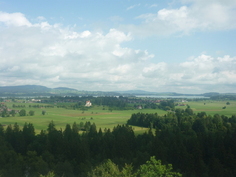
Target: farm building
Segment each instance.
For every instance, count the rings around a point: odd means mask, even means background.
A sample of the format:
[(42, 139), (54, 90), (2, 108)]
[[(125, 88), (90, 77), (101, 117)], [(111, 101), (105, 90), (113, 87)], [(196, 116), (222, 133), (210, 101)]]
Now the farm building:
[(85, 106), (88, 107), (92, 106), (92, 103), (90, 101), (86, 101), (86, 102)]

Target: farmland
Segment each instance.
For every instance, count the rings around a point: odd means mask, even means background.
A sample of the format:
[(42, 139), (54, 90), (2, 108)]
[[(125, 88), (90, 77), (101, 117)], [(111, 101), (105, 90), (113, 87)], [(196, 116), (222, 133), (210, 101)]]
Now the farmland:
[[(115, 110), (111, 111), (106, 108), (103, 111), (104, 107), (102, 106), (95, 106), (84, 111), (61, 108), (53, 107), (55, 108), (29, 108), (29, 106), (34, 104), (24, 103), (26, 104), (21, 103), (21, 105), (25, 105), (25, 109), (27, 113), (31, 110), (35, 111), (35, 116), (20, 116), (17, 114), (13, 117), (5, 117), (0, 119), (0, 123), (3, 125), (7, 125), (17, 123), (21, 128), (25, 123), (25, 122), (33, 124), (37, 133), (38, 133), (42, 130), (46, 130), (49, 123), (53, 121), (58, 129), (64, 129), (66, 124), (72, 124), (75, 122), (77, 123), (89, 121), (96, 124), (97, 129), (102, 128), (102, 129), (109, 128), (111, 129), (118, 124), (125, 124), (130, 117), (132, 113), (143, 112), (154, 113), (156, 112), (161, 115), (165, 114), (166, 112), (162, 110), (147, 109), (139, 110)], [(135, 131), (144, 131), (147, 129), (143, 128), (135, 127)], [(12, 103), (7, 103), (8, 108), (12, 108)], [(42, 110), (46, 111), (45, 115), (42, 115)], [(35, 105), (39, 105), (39, 103), (35, 103)], [(44, 105), (46, 104), (41, 104)]]
[[(190, 107), (194, 112), (195, 113), (201, 112), (205, 112), (209, 115), (213, 115), (218, 114), (220, 115), (231, 116), (236, 114), (236, 101), (229, 101), (230, 103), (231, 104), (227, 105), (226, 104), (227, 101), (203, 100), (205, 101), (195, 101), (187, 102), (184, 104), (188, 104)], [(174, 108), (183, 108), (183, 106), (177, 106)], [(225, 106), (227, 107), (225, 109), (221, 109)]]
[[(77, 123), (89, 121), (96, 124), (98, 130), (100, 127), (103, 131), (106, 127), (111, 129), (118, 124), (125, 124), (132, 114), (140, 112), (145, 113), (157, 113), (162, 116), (168, 112), (163, 110), (157, 109), (144, 109), (122, 110), (111, 110), (107, 107), (101, 106), (94, 106), (85, 110), (75, 110), (71, 109), (59, 108), (55, 105), (51, 108), (45, 106), (48, 104), (36, 103), (18, 103), (25, 109), (27, 113), (31, 110), (36, 113), (32, 116), (20, 116), (17, 114), (13, 117), (4, 117), (0, 118), (0, 124), (7, 126), (7, 125), (17, 123), (21, 127), (26, 123), (31, 123), (34, 125), (36, 133), (38, 133), (42, 130), (46, 130), (49, 124), (52, 120), (55, 124), (57, 129), (64, 129), (67, 123), (72, 125), (75, 121)], [(230, 105), (226, 105), (226, 101), (219, 101), (206, 100), (202, 101), (193, 101), (185, 102), (185, 106), (176, 106), (175, 108), (185, 109), (187, 104), (195, 113), (201, 112), (205, 112), (209, 115), (219, 114), (220, 115), (230, 116), (236, 114), (236, 101), (230, 101)], [(134, 127), (134, 131), (137, 133), (141, 133), (147, 130), (147, 128), (138, 127)], [(9, 109), (13, 109), (13, 104), (18, 104), (13, 102), (6, 102), (6, 104)], [(39, 108), (32, 107), (35, 105), (39, 105)], [(42, 114), (42, 111), (45, 111), (45, 115)], [(222, 109), (225, 105), (226, 109)], [(17, 108), (18, 110), (23, 109), (21, 108)], [(71, 103), (67, 103), (68, 105)]]

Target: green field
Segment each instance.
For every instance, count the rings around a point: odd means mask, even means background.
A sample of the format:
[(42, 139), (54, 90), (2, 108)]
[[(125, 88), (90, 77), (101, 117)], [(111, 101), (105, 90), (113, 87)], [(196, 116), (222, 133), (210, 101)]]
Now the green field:
[[(188, 104), (190, 107), (194, 112), (194, 113), (201, 112), (205, 112), (209, 115), (214, 115), (216, 114), (228, 116), (236, 115), (236, 101), (229, 101), (230, 102), (230, 105), (226, 105), (226, 102), (229, 102), (227, 101), (222, 101), (206, 100), (204, 101), (198, 101), (190, 102), (186, 102), (183, 104)], [(176, 106), (176, 108), (182, 108), (182, 109), (186, 107), (187, 106)], [(227, 107), (225, 109), (221, 109), (225, 106)]]
[[(35, 111), (35, 116), (18, 116), (18, 114), (14, 117), (6, 117), (0, 118), (0, 123), (3, 125), (7, 125), (17, 123), (21, 128), (25, 123), (25, 122), (29, 123), (33, 123), (36, 131), (38, 133), (42, 130), (46, 130), (50, 121), (54, 121), (56, 128), (60, 129), (60, 128), (64, 129), (66, 124), (70, 124), (72, 125), (75, 121), (78, 125), (81, 121), (82, 122), (90, 121), (92, 123), (96, 123), (97, 129), (101, 128), (103, 129), (108, 128), (112, 129), (115, 126), (119, 124), (126, 124), (127, 120), (130, 118), (131, 114), (139, 112), (150, 113), (157, 113), (161, 115), (165, 114), (166, 112), (162, 110), (147, 109), (139, 110), (117, 110), (109, 111), (106, 107), (106, 110), (103, 110), (103, 106), (96, 106), (85, 111), (78, 110), (74, 110), (62, 108), (29, 108), (29, 104), (30, 103), (23, 103), (27, 106), (25, 108), (14, 108), (19, 110), (24, 109), (28, 112), (27, 113), (31, 110)], [(146, 131), (148, 129), (139, 127), (134, 127), (135, 133)], [(7, 103), (8, 108), (12, 109), (12, 103)], [(46, 114), (42, 116), (42, 110), (46, 110)], [(21, 102), (20, 105), (23, 105)], [(30, 105), (33, 105), (32, 102)], [(35, 105), (39, 105), (38, 103)], [(41, 104), (44, 105), (46, 104)]]
[[(140, 112), (147, 113), (156, 113), (156, 112), (160, 115), (166, 114), (166, 111), (155, 109), (130, 110), (116, 110), (110, 111), (106, 108), (104, 111), (102, 106), (96, 106), (87, 110), (88, 111), (75, 110), (53, 107), (55, 108), (29, 108), (29, 105), (39, 105), (39, 103), (18, 103), (21, 105), (25, 105), (25, 108), (15, 108), (19, 110), (24, 109), (28, 112), (27, 113), (31, 110), (35, 111), (35, 116), (18, 116), (18, 114), (14, 117), (6, 117), (0, 118), (0, 123), (7, 126), (7, 125), (16, 123), (22, 127), (26, 123), (33, 123), (36, 131), (38, 133), (42, 130), (46, 130), (48, 126), (49, 122), (53, 120), (55, 124), (57, 129), (64, 129), (66, 124), (71, 124), (71, 125), (75, 122), (77, 123), (89, 121), (96, 124), (98, 130), (100, 128), (104, 129), (107, 128), (112, 128), (118, 124), (125, 124), (132, 114)], [(206, 101), (188, 102), (184, 104), (188, 104), (195, 113), (200, 112), (205, 112), (211, 115), (217, 114), (229, 116), (236, 114), (236, 101), (229, 101), (231, 105), (226, 105), (226, 101), (215, 101), (210, 100)], [(134, 127), (134, 131), (137, 133), (145, 132), (148, 128)], [(7, 104), (8, 108), (12, 109), (12, 105), (17, 103), (8, 102)], [(180, 108), (185, 109), (187, 106), (176, 106), (176, 108)], [(46, 115), (42, 115), (42, 110), (46, 111)], [(225, 105), (227, 109), (222, 109)], [(45, 103), (40, 105), (46, 105)]]

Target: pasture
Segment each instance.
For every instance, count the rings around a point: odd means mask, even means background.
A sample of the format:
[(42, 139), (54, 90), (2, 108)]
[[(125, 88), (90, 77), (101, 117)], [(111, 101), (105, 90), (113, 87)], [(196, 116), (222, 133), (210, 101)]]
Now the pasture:
[[(61, 108), (57, 108), (55, 105), (54, 108), (47, 108), (43, 107), (39, 108), (29, 107), (29, 105), (45, 105), (47, 104), (35, 103), (19, 103), (21, 105), (25, 105), (25, 108), (13, 108), (12, 105), (15, 104), (17, 105), (18, 103), (8, 102), (4, 104), (6, 104), (10, 109), (25, 109), (27, 113), (31, 110), (35, 111), (35, 116), (20, 116), (17, 114), (13, 117), (4, 117), (0, 118), (0, 124), (7, 126), (7, 125), (16, 123), (22, 128), (25, 123), (31, 123), (34, 125), (36, 133), (38, 133), (42, 130), (46, 130), (51, 120), (55, 123), (57, 129), (64, 129), (67, 123), (71, 125), (75, 122), (77, 123), (89, 121), (96, 124), (98, 130), (100, 127), (103, 131), (106, 127), (111, 129), (115, 126), (119, 124), (125, 124), (132, 114), (140, 112), (147, 113), (157, 113), (162, 116), (168, 112), (162, 110), (156, 109), (147, 109), (121, 110), (113, 110), (111, 111), (106, 107), (100, 106), (93, 106), (93, 107), (83, 111), (81, 110), (76, 110)], [(236, 101), (229, 101), (231, 105), (226, 105), (226, 101), (218, 101), (206, 100), (204, 101), (199, 101), (185, 102), (186, 105), (187, 103), (194, 112), (194, 113), (201, 112), (205, 112), (211, 115), (217, 114), (229, 116), (236, 114)], [(140, 133), (145, 132), (148, 128), (136, 127), (134, 126), (135, 133)], [(187, 106), (175, 106), (178, 108), (185, 109)], [(45, 115), (41, 115), (43, 110), (46, 111)], [(226, 109), (222, 109), (225, 105)]]
[[(16, 123), (22, 128), (26, 122), (34, 125), (36, 133), (38, 133), (42, 130), (46, 130), (50, 122), (53, 121), (57, 129), (64, 129), (67, 123), (71, 125), (75, 122), (77, 123), (89, 121), (96, 124), (97, 131), (100, 127), (103, 131), (106, 127), (111, 129), (115, 126), (119, 124), (126, 124), (127, 120), (130, 118), (131, 114), (140, 112), (149, 113), (156, 113), (156, 112), (160, 115), (164, 115), (166, 112), (162, 110), (147, 109), (139, 110), (114, 110), (110, 111), (106, 106), (104, 111), (102, 106), (95, 106), (84, 111), (80, 110), (76, 110), (61, 108), (53, 107), (55, 108), (32, 108), (34, 107), (29, 108), (29, 105), (45, 105), (47, 104), (33, 103), (35, 104), (24, 103), (20, 103), (20, 105), (25, 105), (25, 108), (14, 108), (19, 110), (21, 109), (25, 109), (27, 113), (31, 110), (35, 111), (35, 116), (19, 116), (17, 113), (15, 117), (6, 117), (0, 118), (0, 124), (8, 126), (7, 125)], [(134, 126), (134, 130), (136, 133), (143, 132), (147, 130), (147, 128), (137, 127)], [(13, 109), (12, 106), (13, 103), (7, 103), (9, 109)], [(43, 110), (46, 111), (45, 115), (41, 115)]]
[[(184, 102), (184, 104), (188, 104), (190, 107), (194, 112), (195, 113), (201, 112), (205, 112), (209, 115), (216, 115), (214, 114), (224, 115), (229, 117), (233, 115), (236, 115), (236, 101), (222, 101), (208, 100), (200, 101), (201, 100), (197, 101)], [(177, 106), (174, 108), (186, 108), (186, 106)], [(230, 104), (231, 105), (226, 105), (226, 102), (229, 102)], [(223, 107), (226, 106), (226, 107), (224, 110)]]

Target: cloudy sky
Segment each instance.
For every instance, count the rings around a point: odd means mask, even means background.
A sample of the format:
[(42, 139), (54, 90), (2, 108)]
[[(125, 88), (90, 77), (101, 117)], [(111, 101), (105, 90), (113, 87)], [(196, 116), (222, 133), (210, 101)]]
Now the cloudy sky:
[(0, 86), (25, 85), (43, 85), (51, 88), (60, 87), (68, 87), (80, 90), (103, 91), (142, 90), (160, 92), (194, 93), (217, 92), (236, 92), (236, 0), (165, 0), (161, 1), (153, 0), (146, 1), (141, 0), (23, 0), (0, 0)]

